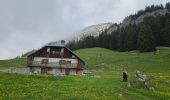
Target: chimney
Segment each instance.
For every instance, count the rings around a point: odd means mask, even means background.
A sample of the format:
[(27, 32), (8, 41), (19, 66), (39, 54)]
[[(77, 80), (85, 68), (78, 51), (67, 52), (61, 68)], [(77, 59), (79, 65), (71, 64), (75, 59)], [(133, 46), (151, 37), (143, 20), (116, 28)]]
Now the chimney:
[(65, 40), (61, 40), (61, 45), (65, 46)]

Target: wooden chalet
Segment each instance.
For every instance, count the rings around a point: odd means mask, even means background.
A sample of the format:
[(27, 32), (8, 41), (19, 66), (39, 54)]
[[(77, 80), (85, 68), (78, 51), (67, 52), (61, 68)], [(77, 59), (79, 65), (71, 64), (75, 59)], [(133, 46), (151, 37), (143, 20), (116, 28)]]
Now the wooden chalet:
[(83, 75), (83, 71), (85, 64), (86, 63), (69, 49), (63, 45), (47, 45), (32, 53), (27, 56), (27, 64), (30, 69), (31, 72), (34, 73), (50, 74), (61, 75), (77, 75), (81, 76)]

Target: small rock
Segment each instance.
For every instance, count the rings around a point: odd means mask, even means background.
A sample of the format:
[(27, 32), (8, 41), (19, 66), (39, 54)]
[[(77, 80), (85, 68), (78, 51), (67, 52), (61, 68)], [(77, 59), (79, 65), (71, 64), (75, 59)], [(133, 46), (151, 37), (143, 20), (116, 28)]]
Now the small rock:
[(154, 91), (155, 90), (154, 87), (151, 87), (148, 89)]
[(131, 87), (131, 84), (128, 82), (127, 86), (130, 87)]
[(120, 94), (119, 93), (119, 97), (122, 97), (124, 95)]

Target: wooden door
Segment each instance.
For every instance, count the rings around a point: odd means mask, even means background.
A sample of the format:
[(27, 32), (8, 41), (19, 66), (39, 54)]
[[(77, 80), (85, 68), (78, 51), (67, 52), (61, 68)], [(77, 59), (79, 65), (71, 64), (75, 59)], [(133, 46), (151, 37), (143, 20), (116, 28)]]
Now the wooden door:
[(70, 71), (70, 69), (65, 69), (65, 74), (68, 75), (69, 75)]
[(43, 74), (47, 74), (47, 70), (49, 69), (46, 68), (41, 68), (41, 73)]

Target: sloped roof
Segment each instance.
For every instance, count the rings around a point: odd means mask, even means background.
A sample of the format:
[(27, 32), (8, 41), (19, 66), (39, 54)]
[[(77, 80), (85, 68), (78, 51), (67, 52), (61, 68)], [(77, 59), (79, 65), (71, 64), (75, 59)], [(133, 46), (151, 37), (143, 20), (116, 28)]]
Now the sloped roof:
[(66, 46), (62, 45), (46, 45), (41, 48), (37, 50), (36, 50), (28, 55), (26, 56), (28, 57), (38, 51), (46, 47), (52, 47), (65, 48), (67, 50), (78, 59), (84, 64), (86, 63), (79, 57), (68, 48)]

